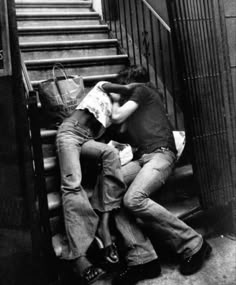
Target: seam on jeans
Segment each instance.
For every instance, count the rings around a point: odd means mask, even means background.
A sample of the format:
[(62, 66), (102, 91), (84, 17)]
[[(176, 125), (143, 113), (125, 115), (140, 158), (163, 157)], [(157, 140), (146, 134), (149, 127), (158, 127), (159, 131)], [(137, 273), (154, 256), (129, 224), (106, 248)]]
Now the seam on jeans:
[(192, 256), (199, 251), (203, 243), (203, 239), (201, 239), (200, 247), (199, 245), (198, 245), (194, 247), (195, 248), (190, 250), (191, 254), (188, 254), (184, 255), (184, 258), (188, 258), (188, 257)]
[(138, 257), (136, 261), (130, 261), (129, 260), (128, 265), (132, 266), (144, 264), (148, 263), (156, 259), (158, 259), (158, 256), (154, 250), (150, 251), (147, 256), (147, 253), (146, 255), (142, 255), (142, 254)]

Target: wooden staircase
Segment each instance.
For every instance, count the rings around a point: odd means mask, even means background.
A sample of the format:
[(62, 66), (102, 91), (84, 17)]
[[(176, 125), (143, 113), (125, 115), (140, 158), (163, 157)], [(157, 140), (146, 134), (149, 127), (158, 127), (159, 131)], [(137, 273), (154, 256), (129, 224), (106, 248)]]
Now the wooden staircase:
[[(110, 37), (107, 25), (102, 22), (99, 14), (92, 9), (92, 1), (54, 0), (16, 0), (16, 10), (20, 47), (32, 86), (36, 89), (39, 82), (52, 77), (52, 68), (55, 63), (59, 62), (63, 64), (68, 75), (76, 75), (78, 74), (83, 75), (86, 91), (98, 81), (103, 80), (113, 80), (119, 71), (129, 64), (129, 59), (127, 54), (121, 53), (117, 40)], [(61, 220), (60, 215), (61, 203), (59, 191), (60, 184), (59, 173), (55, 152), (55, 140), (56, 130), (41, 128), (40, 132), (42, 143), (44, 175), (46, 186), (49, 215), (50, 219), (50, 227), (54, 248), (56, 255), (60, 255), (61, 246), (60, 241), (59, 229), (61, 229)], [(161, 199), (166, 206), (179, 217), (185, 218), (187, 213), (194, 213), (199, 207), (198, 199), (196, 197), (186, 200), (178, 200), (178, 204), (171, 202), (176, 201), (175, 195), (179, 192), (172, 189), (176, 189), (192, 187), (192, 170), (191, 165), (180, 165), (180, 167), (176, 168), (167, 186), (168, 190), (166, 196), (171, 197)]]

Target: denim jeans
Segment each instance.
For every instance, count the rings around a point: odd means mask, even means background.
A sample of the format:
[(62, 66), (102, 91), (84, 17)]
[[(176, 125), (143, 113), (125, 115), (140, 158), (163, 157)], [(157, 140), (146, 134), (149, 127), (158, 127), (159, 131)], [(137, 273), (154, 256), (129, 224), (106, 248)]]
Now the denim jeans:
[[(65, 227), (69, 246), (69, 250), (63, 252), (63, 259), (74, 259), (85, 255), (95, 236), (98, 226), (99, 218), (93, 207), (103, 209), (100, 211), (110, 211), (119, 207), (125, 188), (117, 150), (107, 145), (93, 140), (89, 129), (79, 125), (76, 120), (69, 118), (63, 122), (58, 131), (56, 140), (61, 174), (61, 188)], [(115, 216), (116, 223), (124, 239), (127, 250), (127, 259), (130, 264), (136, 264), (148, 262), (156, 258), (156, 255), (149, 239), (145, 237), (135, 224), (132, 225), (132, 221), (121, 211)], [(98, 187), (95, 192), (96, 199), (89, 200), (87, 193), (81, 184), (82, 176), (81, 171), (80, 156), (83, 144), (83, 152), (88, 153), (93, 152), (102, 160), (102, 172)], [(101, 200), (96, 201), (97, 197)], [(93, 201), (93, 206), (90, 201)]]
[(171, 173), (175, 162), (175, 155), (172, 151), (165, 149), (148, 154), (143, 154), (138, 160), (133, 161), (122, 167), (122, 170), (126, 183), (130, 184), (124, 198), (124, 206), (137, 218), (141, 219), (145, 226), (149, 227), (162, 238), (179, 254), (184, 258), (186, 258), (197, 252), (200, 248), (203, 241), (202, 236), (195, 231), (159, 204), (154, 201), (149, 197), (163, 185)]

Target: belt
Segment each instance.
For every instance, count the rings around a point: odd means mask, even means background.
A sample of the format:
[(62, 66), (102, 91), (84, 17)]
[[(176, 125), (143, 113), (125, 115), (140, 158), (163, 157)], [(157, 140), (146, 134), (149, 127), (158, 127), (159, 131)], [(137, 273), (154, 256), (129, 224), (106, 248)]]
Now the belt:
[(163, 151), (173, 151), (168, 147), (160, 147), (156, 149), (155, 148), (154, 152), (156, 151), (160, 151), (158, 150)]
[(160, 152), (169, 151), (173, 152), (175, 155), (175, 153), (171, 148), (167, 147), (159, 147), (157, 148), (147, 152), (147, 150), (151, 149), (150, 148), (146, 148), (138, 149), (135, 153), (135, 158), (139, 158), (140, 157), (144, 154), (157, 152), (160, 151)]

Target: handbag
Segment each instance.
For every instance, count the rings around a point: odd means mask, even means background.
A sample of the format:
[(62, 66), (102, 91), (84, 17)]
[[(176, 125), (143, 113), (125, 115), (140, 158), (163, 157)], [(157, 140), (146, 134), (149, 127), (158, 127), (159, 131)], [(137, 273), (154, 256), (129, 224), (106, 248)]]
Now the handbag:
[[(72, 113), (83, 98), (85, 94), (84, 87), (83, 79), (80, 75), (72, 76), (67, 76), (67, 75), (62, 64), (57, 63), (53, 66), (52, 71), (52, 78), (41, 82), (38, 89), (39, 91), (39, 98), (41, 103), (43, 115), (46, 122), (47, 126), (57, 126), (67, 117)], [(60, 72), (62, 76), (56, 76), (56, 72)]]

